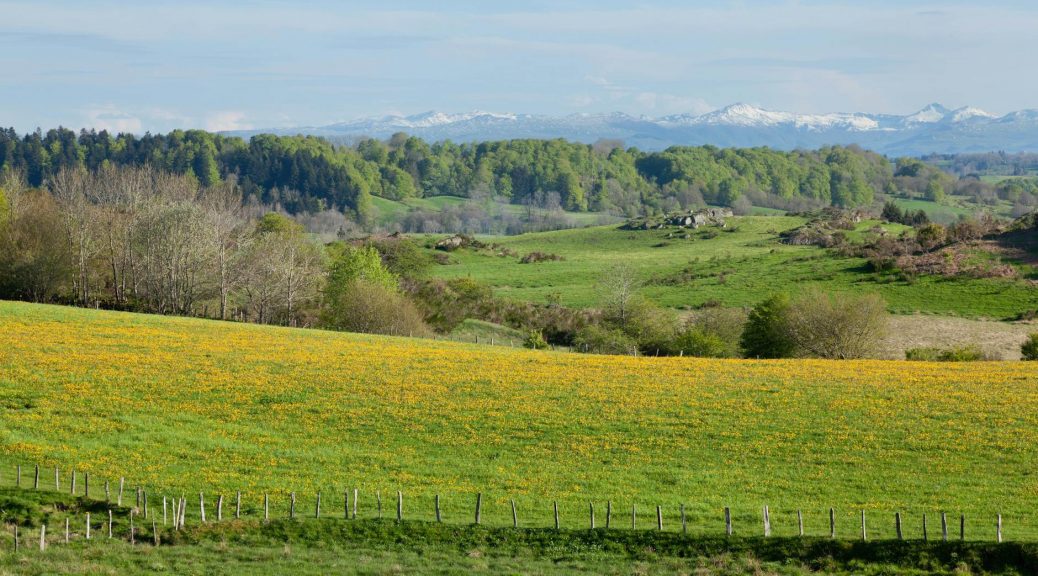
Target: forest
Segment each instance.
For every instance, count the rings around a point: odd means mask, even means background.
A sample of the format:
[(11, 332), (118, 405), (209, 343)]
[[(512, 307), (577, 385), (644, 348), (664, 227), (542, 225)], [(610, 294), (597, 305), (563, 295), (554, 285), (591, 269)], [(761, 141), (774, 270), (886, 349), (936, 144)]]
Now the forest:
[[(316, 137), (259, 135), (247, 140), (196, 130), (140, 135), (58, 129), (20, 135), (14, 129), (0, 130), (0, 168), (22, 172), (31, 188), (45, 186), (64, 168), (82, 168), (92, 173), (106, 166), (134, 166), (193, 177), (201, 187), (211, 187), (233, 177), (246, 202), (256, 202), (290, 214), (315, 214), (332, 208), (363, 226), (373, 218), (372, 196), (391, 199), (444, 196), (495, 200), (512, 204), (559, 208), (574, 212), (608, 212), (627, 217), (709, 204), (737, 207), (751, 205), (796, 210), (829, 206), (851, 207), (871, 204), (879, 193), (899, 193), (937, 199), (961, 186), (960, 180), (919, 160), (894, 161), (854, 146), (783, 152), (765, 148), (723, 149), (711, 146), (676, 147), (650, 154), (608, 139), (589, 145), (561, 140), (518, 140), (464, 144), (448, 142), (431, 143), (400, 133), (386, 140), (364, 139), (352, 145), (335, 144)], [(997, 195), (996, 187), (974, 180), (975, 194)]]

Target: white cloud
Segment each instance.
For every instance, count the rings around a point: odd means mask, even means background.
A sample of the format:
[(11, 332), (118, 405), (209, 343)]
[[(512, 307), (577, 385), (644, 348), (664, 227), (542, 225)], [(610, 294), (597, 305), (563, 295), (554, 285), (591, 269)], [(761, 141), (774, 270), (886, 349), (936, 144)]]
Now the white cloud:
[(107, 106), (93, 109), (87, 111), (86, 116), (87, 127), (99, 130), (106, 130), (113, 133), (127, 132), (128, 133), (141, 133), (143, 124), (141, 119), (133, 114), (122, 111), (112, 106)]
[(220, 111), (208, 114), (205, 119), (204, 128), (208, 131), (216, 132), (221, 131), (241, 130), (252, 128), (252, 125), (245, 121), (246, 116), (244, 112), (238, 111)]

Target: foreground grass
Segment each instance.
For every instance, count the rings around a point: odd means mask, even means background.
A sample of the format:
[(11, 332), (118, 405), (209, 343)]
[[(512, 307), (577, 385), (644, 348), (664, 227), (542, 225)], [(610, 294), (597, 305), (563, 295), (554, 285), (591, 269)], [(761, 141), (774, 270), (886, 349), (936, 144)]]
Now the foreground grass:
[[(659, 304), (675, 307), (695, 307), (711, 301), (731, 306), (752, 306), (778, 291), (814, 286), (837, 292), (876, 292), (883, 296), (892, 312), (905, 313), (921, 312), (969, 317), (1010, 318), (1024, 311), (1038, 308), (1038, 292), (1025, 280), (924, 277), (910, 283), (870, 273), (864, 259), (839, 257), (819, 247), (786, 245), (778, 242), (778, 233), (802, 225), (805, 219), (791, 216), (751, 217), (732, 218), (730, 228), (708, 239), (715, 231), (706, 229), (691, 233), (692, 239), (666, 237), (672, 230), (628, 231), (609, 226), (485, 239), (508, 247), (521, 254), (537, 251), (561, 255), (565, 260), (520, 265), (517, 258), (496, 256), (489, 253), (461, 250), (450, 254), (453, 264), (434, 267), (434, 273), (444, 278), (469, 277), (493, 287), (499, 296), (542, 303), (557, 296), (563, 304), (581, 307), (596, 306), (602, 296), (593, 288), (610, 267), (622, 262), (635, 269), (648, 284), (642, 292)], [(878, 222), (863, 222), (850, 236), (857, 239)], [(891, 226), (891, 231), (897, 234), (899, 227)]]
[[(39, 574), (45, 573), (312, 574), (336, 573), (359, 574), (409, 573), (424, 574), (488, 573), (559, 574), (601, 574), (800, 575), (822, 572), (828, 574), (1032, 574), (1038, 567), (1038, 545), (1009, 543), (892, 541), (871, 542), (807, 538), (690, 537), (682, 534), (652, 530), (604, 529), (519, 529), (468, 525), (456, 526), (417, 521), (323, 519), (233, 520), (188, 525), (184, 531), (174, 531), (157, 518), (154, 524), (137, 516), (134, 545), (129, 542), (128, 508), (116, 508), (114, 538), (109, 540), (103, 526), (96, 522), (92, 540), (87, 541), (81, 524), (86, 511), (103, 512), (105, 504), (55, 492), (0, 489), (0, 507), (8, 524), (0, 537), (0, 573)], [(50, 527), (47, 550), (38, 551), (38, 525)], [(12, 529), (14, 521), (21, 527), (22, 549), (14, 552)], [(64, 517), (74, 520), (69, 543), (64, 542)]]
[(807, 535), (828, 535), (828, 509), (835, 506), (841, 535), (854, 535), (862, 508), (873, 518), (875, 538), (893, 538), (893, 512), (904, 513), (907, 538), (919, 538), (921, 514), (929, 513), (932, 531), (939, 511), (967, 515), (968, 538), (994, 540), (994, 515), (1003, 513), (1007, 540), (1038, 540), (1032, 505), (1038, 492), (1038, 370), (1027, 362), (947, 364), (875, 361), (752, 361), (602, 357), (215, 322), (0, 302), (0, 482), (11, 485), (15, 463), (45, 465), (44, 482), (51, 482), (50, 466), (58, 465), (67, 488), (70, 469), (91, 473), (95, 495), (103, 480), (124, 477), (158, 495), (188, 494), (195, 515), (198, 491), (205, 491), (211, 506), (216, 496), (242, 490), (247, 514), (257, 516), (264, 492), (271, 495), (273, 517), (286, 516), (288, 492), (298, 493), (298, 511), (313, 511), (318, 490), (328, 510), (341, 508), (343, 489), (360, 489), (359, 517), (375, 518), (377, 490), (391, 514), (397, 489), (404, 493), (406, 519), (433, 520), (433, 496), (441, 494), (444, 517), (451, 524), (470, 520), (477, 491), (484, 494), (483, 522), (492, 526), (511, 525), (510, 499), (516, 500), (521, 527), (553, 526), (552, 501), (558, 501), (563, 528), (587, 527), (589, 500), (601, 511), (610, 499), (618, 519), (637, 505), (642, 524), (651, 522), (656, 504), (662, 506), (666, 530), (676, 530), (680, 505), (686, 508), (690, 534), (709, 537), (723, 532), (723, 507), (731, 506), (738, 535), (759, 534), (761, 505), (771, 506), (775, 536), (796, 535), (795, 511), (803, 510)]

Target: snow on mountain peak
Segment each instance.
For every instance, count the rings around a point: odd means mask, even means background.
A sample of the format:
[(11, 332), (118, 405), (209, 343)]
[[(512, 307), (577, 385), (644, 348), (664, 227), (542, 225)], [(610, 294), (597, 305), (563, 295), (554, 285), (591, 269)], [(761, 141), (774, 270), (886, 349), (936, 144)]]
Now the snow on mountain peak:
[(969, 120), (975, 118), (991, 119), (996, 117), (995, 115), (978, 108), (969, 106), (966, 106), (952, 111), (950, 117), (953, 122), (960, 122)]
[(940, 122), (949, 114), (950, 110), (938, 103), (932, 103), (921, 110), (904, 118), (905, 124), (932, 123)]

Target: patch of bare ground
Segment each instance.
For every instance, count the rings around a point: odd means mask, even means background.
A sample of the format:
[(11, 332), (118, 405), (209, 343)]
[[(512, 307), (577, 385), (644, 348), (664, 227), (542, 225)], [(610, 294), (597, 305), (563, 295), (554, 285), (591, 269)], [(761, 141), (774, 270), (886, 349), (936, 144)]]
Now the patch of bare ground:
[(1029, 333), (1038, 332), (1038, 324), (1031, 322), (1007, 322), (924, 315), (891, 315), (888, 332), (881, 346), (880, 355), (885, 358), (904, 359), (906, 349), (927, 347), (948, 348), (975, 345), (993, 359), (1020, 360), (1020, 347)]

